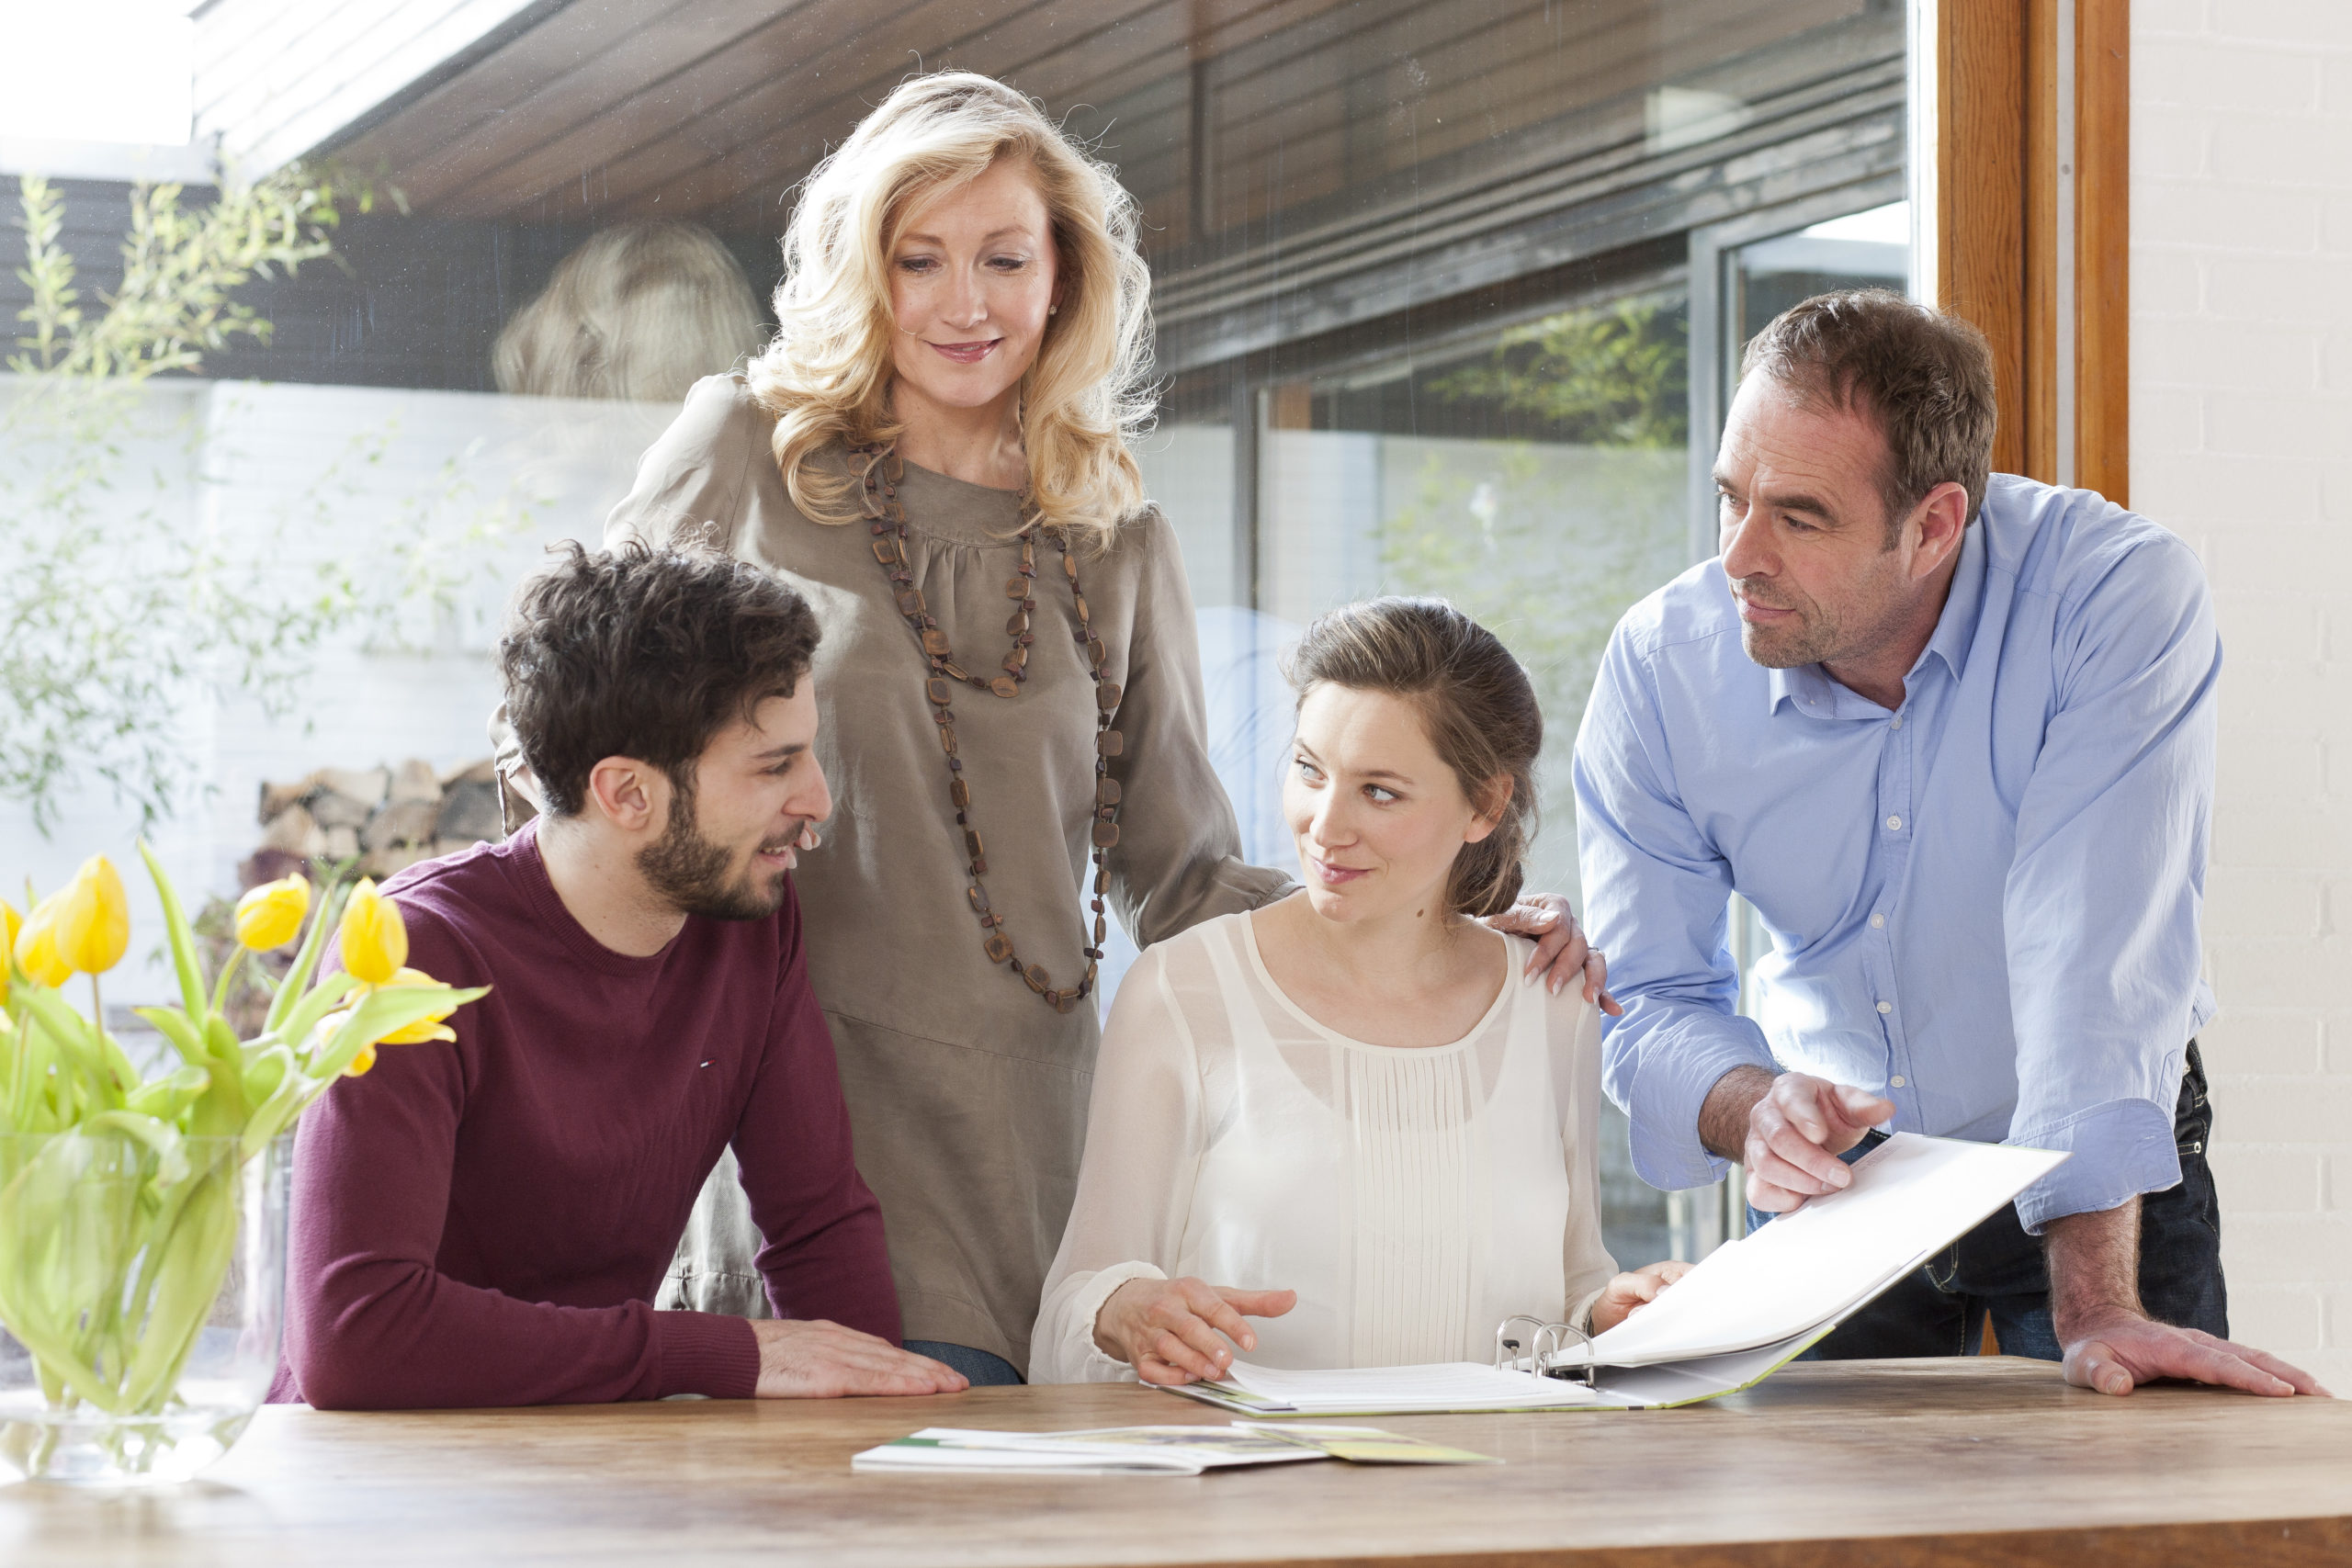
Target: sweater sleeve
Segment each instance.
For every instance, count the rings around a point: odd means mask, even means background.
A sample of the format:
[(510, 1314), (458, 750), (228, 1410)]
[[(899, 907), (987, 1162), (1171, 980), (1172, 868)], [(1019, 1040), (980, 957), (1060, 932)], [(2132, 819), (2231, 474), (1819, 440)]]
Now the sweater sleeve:
[(778, 1317), (831, 1320), (899, 1344), (902, 1320), (888, 1260), (880, 1206), (854, 1166), (849, 1121), (830, 1032), (808, 978), (797, 893), (791, 894), (785, 922), (786, 936), (765, 1054), (732, 1141), (752, 1218), (764, 1243), (755, 1259)]
[(1167, 976), (1163, 953), (1152, 950), (1133, 965), (1116, 993), (1094, 1075), (1087, 1136), (1071, 1217), (1044, 1287), (1041, 1311), (1033, 1335), (1029, 1381), (1037, 1383), (1118, 1381), (1135, 1377), (1130, 1366), (1102, 1352), (1093, 1340), (1095, 1318), (1112, 1292), (1133, 1278), (1167, 1279), (1181, 1249), (1206, 1134), (1193, 1036)]
[(1113, 904), (1138, 947), (1146, 947), (1210, 919), (1261, 907), (1289, 893), (1293, 883), (1284, 874), (1244, 862), (1236, 814), (1209, 761), (1204, 687), (1193, 605), (1172, 529), (1155, 509), (1133, 525), (1141, 559), (1127, 679), (1114, 722), (1123, 738), (1123, 758), (1112, 767), (1124, 790), (1119, 846), (1107, 858)]
[[(302, 1116), (295, 1151), (285, 1339), (287, 1362), (300, 1397), (321, 1409), (459, 1408), (652, 1399), (681, 1393), (749, 1398), (756, 1383), (759, 1349), (744, 1319), (657, 1311), (641, 1300), (593, 1309), (526, 1301), (457, 1280), (437, 1271), (458, 1138), (487, 1014), (477, 1002), (451, 1017), (456, 1042), (384, 1046), (368, 1075), (340, 1080)], [(456, 985), (482, 984), (484, 965), (426, 911), (406, 908), (413, 964)]]

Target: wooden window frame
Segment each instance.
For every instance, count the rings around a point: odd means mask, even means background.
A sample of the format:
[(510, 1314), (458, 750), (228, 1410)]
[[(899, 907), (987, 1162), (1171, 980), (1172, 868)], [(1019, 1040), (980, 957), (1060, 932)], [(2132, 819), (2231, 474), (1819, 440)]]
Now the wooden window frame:
[(1992, 344), (2001, 409), (1994, 468), (2097, 491), (2117, 503), (2129, 505), (2129, 0), (1916, 0), (1917, 92), (1932, 99), (1918, 107), (1921, 245), (1923, 296), (1978, 324)]

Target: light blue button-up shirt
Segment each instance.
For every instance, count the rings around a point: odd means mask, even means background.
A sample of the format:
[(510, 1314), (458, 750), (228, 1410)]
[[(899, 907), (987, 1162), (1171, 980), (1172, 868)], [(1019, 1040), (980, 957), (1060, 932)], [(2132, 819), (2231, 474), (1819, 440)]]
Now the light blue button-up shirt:
[[(2092, 494), (1996, 474), (1964, 544), (1943, 614), (1894, 712), (1853, 693), (1814, 666), (1768, 671), (1749, 660), (1720, 561), (1695, 567), (1629, 611), (1612, 635), (1577, 741), (1574, 772), (1589, 925), (1627, 1014), (1609, 1026), (1603, 1055), (1607, 1092), (1630, 1115), (1635, 1169), (1659, 1188), (1701, 1186), (1725, 1169), (1698, 1141), (1697, 1116), (1711, 1086), (1736, 1066), (1796, 1070), (1871, 1089), (1895, 1102), (1894, 1129), (2071, 1151), (2073, 1157), (2017, 1201), (2029, 1230), (2068, 1213), (2104, 1210), (2180, 1179), (2172, 1126), (2187, 1042), (2214, 1010), (2200, 973), (2199, 923), (2213, 773), (2220, 648), (2205, 578), (2191, 550), (2170, 533)], [(1772, 945), (1754, 966), (1758, 1020), (1736, 1015), (1738, 976), (1727, 945), (1729, 894), (1754, 904)]]

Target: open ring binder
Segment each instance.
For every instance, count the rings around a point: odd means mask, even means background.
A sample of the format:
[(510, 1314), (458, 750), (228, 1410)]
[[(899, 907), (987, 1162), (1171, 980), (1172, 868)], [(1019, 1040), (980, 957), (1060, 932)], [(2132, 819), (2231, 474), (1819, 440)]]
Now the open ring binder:
[[(1528, 1371), (1539, 1375), (1593, 1386), (1595, 1368), (1590, 1358), (1592, 1336), (1568, 1323), (1548, 1323), (1531, 1314), (1513, 1314), (1497, 1326), (1494, 1365), (1498, 1370)], [(1567, 1365), (1556, 1364), (1567, 1350), (1571, 1335), (1588, 1353), (1583, 1362)], [(1527, 1355), (1520, 1356), (1521, 1341), (1511, 1336), (1515, 1325), (1531, 1325), (1533, 1330)]]

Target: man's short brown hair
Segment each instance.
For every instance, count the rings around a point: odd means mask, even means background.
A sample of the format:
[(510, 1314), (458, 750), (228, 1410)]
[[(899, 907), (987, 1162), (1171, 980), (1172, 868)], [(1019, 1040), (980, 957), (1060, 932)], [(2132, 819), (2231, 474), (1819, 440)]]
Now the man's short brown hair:
[(813, 612), (798, 592), (755, 567), (707, 548), (653, 550), (635, 542), (594, 554), (567, 540), (555, 564), (526, 583), (516, 596), (499, 650), (510, 724), (554, 816), (575, 817), (584, 806), (590, 773), (605, 757), (626, 756), (657, 767), (691, 797), (696, 762), (715, 735), (738, 719), (751, 719), (763, 699), (791, 695), (808, 671), (820, 633)]
[(1891, 546), (1898, 525), (1939, 483), (1959, 482), (1968, 493), (1968, 520), (1973, 522), (1985, 494), (1997, 414), (1992, 358), (1984, 337), (1973, 324), (1882, 288), (1821, 294), (1793, 306), (1770, 321), (1746, 347), (1742, 377), (1760, 370), (1801, 397), (1829, 408), (1860, 411), (1875, 420), (1886, 440), (1890, 458), (1880, 479)]

